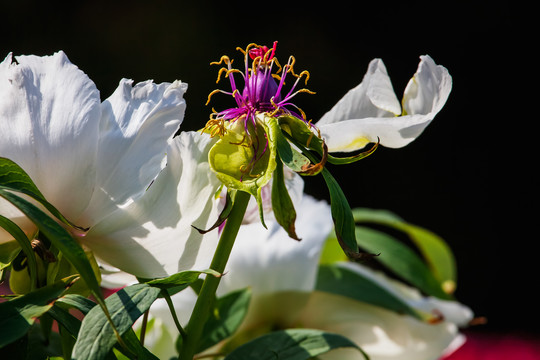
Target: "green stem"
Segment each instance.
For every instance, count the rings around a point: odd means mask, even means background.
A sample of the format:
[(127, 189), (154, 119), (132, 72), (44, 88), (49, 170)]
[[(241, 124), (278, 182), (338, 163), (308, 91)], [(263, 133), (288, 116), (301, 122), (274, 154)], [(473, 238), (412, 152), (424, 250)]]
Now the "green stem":
[[(205, 325), (214, 305), (216, 291), (220, 281), (220, 277), (210, 276), (206, 276), (204, 281), (189, 322), (185, 330), (186, 331), (180, 351), (180, 360), (191, 360), (194, 356)], [(210, 268), (222, 274), (224, 271), (235, 240), (241, 224), (250, 198), (250, 194), (242, 191), (237, 191), (234, 201), (233, 207), (228, 217), (212, 260)]]

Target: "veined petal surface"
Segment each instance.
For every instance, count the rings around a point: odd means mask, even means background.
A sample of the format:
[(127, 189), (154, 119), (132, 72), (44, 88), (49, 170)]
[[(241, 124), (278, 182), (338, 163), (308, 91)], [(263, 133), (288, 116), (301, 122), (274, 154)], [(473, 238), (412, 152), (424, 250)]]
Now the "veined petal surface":
[(14, 60), (10, 53), (0, 65), (0, 155), (14, 161), (26, 171), (46, 198), (65, 215), (71, 219), (77, 218), (88, 204), (95, 184), (97, 143), (101, 110), (100, 95), (94, 84), (84, 73), (71, 63), (63, 52), (58, 52), (51, 56), (19, 56)]
[(202, 270), (208, 268), (218, 240), (217, 231), (212, 231), (202, 236), (193, 226), (203, 229), (208, 228), (215, 222), (218, 216), (218, 203), (214, 196), (220, 184), (214, 174), (210, 171), (207, 159), (208, 152), (214, 141), (207, 136), (192, 132), (184, 132), (173, 140), (167, 151), (167, 164), (144, 195), (124, 207), (119, 208), (112, 214), (91, 228), (82, 242), (95, 252), (97, 257), (109, 264), (121, 270), (137, 276), (147, 278), (167, 276), (183, 270)]
[(126, 203), (143, 194), (146, 189), (162, 169), (169, 143), (182, 122), (186, 106), (183, 95), (187, 89), (187, 84), (179, 81), (158, 84), (148, 81), (135, 84), (130, 80), (123, 79), (114, 93), (103, 102), (98, 146), (96, 188), (88, 208), (85, 213), (85, 222), (93, 225), (113, 211), (117, 207)]

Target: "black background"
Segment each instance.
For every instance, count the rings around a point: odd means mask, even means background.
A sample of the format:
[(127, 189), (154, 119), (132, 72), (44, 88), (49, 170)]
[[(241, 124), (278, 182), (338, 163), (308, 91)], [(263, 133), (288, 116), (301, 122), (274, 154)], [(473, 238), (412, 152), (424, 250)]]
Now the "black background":
[[(531, 11), (515, 2), (388, 2), (334, 1), (315, 3), (180, 1), (124, 1), (60, 2), (19, 0), (0, 4), (0, 56), (25, 54), (48, 55), (61, 50), (96, 83), (103, 99), (112, 94), (122, 76), (139, 81), (150, 79), (160, 82), (179, 79), (190, 84), (186, 97), (188, 105), (182, 130), (196, 130), (205, 123), (211, 109), (205, 105), (208, 93), (216, 88), (217, 67), (208, 65), (224, 54), (241, 55), (234, 49), (252, 42), (269, 45), (278, 40), (278, 57), (284, 62), (289, 55), (296, 56), (296, 70), (308, 70), (311, 76), (308, 86), (316, 95), (301, 95), (296, 102), (312, 120), (317, 120), (350, 89), (361, 81), (370, 60), (377, 57), (383, 59), (399, 98), (418, 64), (420, 55), (427, 54), (449, 70), (453, 78), (453, 90), (444, 108), (419, 139), (402, 149), (379, 148), (372, 156), (352, 166), (331, 169), (353, 206), (387, 209), (442, 236), (454, 250), (458, 264), (458, 299), (472, 308), (478, 316), (488, 317), (488, 323), (477, 330), (509, 332), (537, 332), (538, 311), (535, 291), (538, 286), (535, 245), (538, 233), (525, 231), (536, 211), (531, 184), (536, 163), (526, 158), (532, 152), (525, 147), (535, 142), (526, 141), (534, 130), (533, 124), (538, 121), (533, 101), (525, 100), (538, 68), (529, 52), (539, 45), (530, 29), (535, 27), (522, 16)], [(326, 199), (327, 193), (320, 178), (306, 180), (307, 192)], [(219, 108), (219, 96), (214, 96), (212, 105)]]

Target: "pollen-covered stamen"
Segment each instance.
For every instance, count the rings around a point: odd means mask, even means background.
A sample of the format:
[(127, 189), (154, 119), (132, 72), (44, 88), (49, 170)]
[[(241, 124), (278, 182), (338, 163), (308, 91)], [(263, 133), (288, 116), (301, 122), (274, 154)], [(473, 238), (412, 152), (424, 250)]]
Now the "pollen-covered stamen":
[[(231, 92), (215, 90), (209, 94), (207, 105), (214, 94), (221, 93), (232, 96), (236, 102), (236, 107), (213, 113), (205, 128), (210, 135), (223, 137), (232, 124), (241, 121), (243, 125), (243, 133), (230, 145), (245, 146), (251, 147), (252, 159), (242, 167), (241, 174), (255, 176), (259, 168), (257, 164), (265, 155), (269, 146), (263, 125), (258, 118), (258, 114), (266, 114), (272, 117), (284, 115), (289, 115), (302, 119), (307, 125), (312, 126), (307, 120), (306, 115), (302, 110), (292, 103), (291, 99), (300, 93), (315, 93), (305, 88), (298, 89), (301, 79), (305, 79), (306, 85), (309, 78), (309, 72), (305, 71), (296, 74), (294, 70), (295, 58), (291, 55), (286, 64), (282, 67), (275, 56), (277, 43), (275, 41), (272, 48), (251, 43), (245, 49), (237, 48), (244, 56), (244, 71), (239, 70), (232, 67), (232, 60), (226, 56), (222, 56), (219, 61), (210, 64), (217, 65), (224, 65), (218, 72), (217, 83), (224, 77), (229, 78), (231, 86)], [(294, 77), (294, 83), (285, 96), (283, 96), (287, 75)], [(236, 87), (235, 78), (236, 73), (244, 79), (244, 86), (241, 90)]]

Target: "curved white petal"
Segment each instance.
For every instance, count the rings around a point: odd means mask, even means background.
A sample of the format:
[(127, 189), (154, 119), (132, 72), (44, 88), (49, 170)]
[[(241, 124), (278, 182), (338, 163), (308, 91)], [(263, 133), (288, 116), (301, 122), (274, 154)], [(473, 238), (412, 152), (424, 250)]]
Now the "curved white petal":
[(85, 213), (85, 220), (88, 225), (93, 224), (105, 217), (117, 207), (141, 195), (163, 167), (163, 162), (166, 157), (167, 146), (183, 120), (186, 105), (183, 97), (188, 85), (180, 82), (155, 84), (151, 80), (133, 85), (131, 80), (123, 79), (116, 90), (102, 105), (102, 116), (100, 127), (96, 187), (88, 209)]
[(217, 241), (217, 231), (212, 231), (203, 236), (192, 226), (203, 229), (208, 228), (216, 221), (218, 214), (218, 202), (213, 198), (220, 184), (210, 169), (207, 158), (208, 151), (213, 142), (209, 137), (193, 132), (184, 132), (174, 139), (167, 151), (167, 165), (162, 171), (144, 195), (127, 206), (119, 209), (90, 229), (86, 237), (82, 240), (96, 255), (107, 263), (124, 271), (140, 277), (159, 277), (190, 269), (203, 270), (209, 266)]
[(436, 64), (431, 57), (425, 55), (420, 57), (421, 61), (415, 74), (406, 87), (402, 101), (405, 114), (414, 115), (428, 115), (433, 114), (433, 116), (440, 111), (448, 99), (452, 86), (452, 79), (448, 71), (445, 67)]
[[(369, 356), (373, 360), (437, 360), (446, 349), (458, 335), (458, 330), (455, 324), (448, 322), (443, 322), (436, 324), (429, 324), (417, 320), (409, 316), (404, 316), (382, 308), (353, 300), (342, 296), (314, 291), (304, 311), (300, 321), (303, 327), (314, 328), (344, 335), (361, 347)], [(338, 349), (322, 355), (321, 359), (357, 360), (362, 358), (358, 352), (353, 350), (342, 350)]]
[[(405, 146), (417, 138), (429, 124), (444, 105), (451, 91), (452, 81), (448, 72), (444, 67), (435, 64), (431, 57), (422, 55), (417, 71), (407, 85), (402, 102), (404, 110), (402, 116), (398, 116), (400, 112), (392, 100), (391, 84), (385, 75), (377, 66), (378, 71), (368, 71), (367, 77), (370, 81), (365, 80), (356, 88), (352, 90), (328, 113), (316, 124), (326, 142), (330, 152), (348, 152), (361, 149), (371, 142), (379, 141), (383, 145), (390, 148), (397, 148)], [(372, 81), (372, 74), (378, 74), (377, 81)], [(370, 69), (375, 66), (374, 60), (370, 65)]]
[(299, 291), (311, 291), (314, 287), (316, 273), (321, 249), (333, 226), (329, 205), (325, 202), (316, 200), (305, 194), (301, 203), (296, 209), (297, 213), (296, 229), (301, 241), (293, 240), (274, 220), (267, 223), (268, 229), (264, 228), (260, 222), (242, 226), (237, 237), (226, 268), (226, 273), (221, 280), (218, 293), (222, 294), (250, 286), (254, 296), (269, 293), (292, 290)]
[(339, 102), (317, 122), (317, 126), (334, 123), (350, 119), (358, 119), (372, 117), (393, 117), (401, 114), (401, 107), (393, 89), (392, 85), (385, 66), (382, 60), (378, 59), (374, 59), (370, 63), (362, 81), (359, 85), (349, 91)]
[(62, 51), (50, 56), (18, 56), (15, 63), (9, 54), (0, 66), (0, 155), (14, 161), (26, 171), (47, 199), (63, 213), (71, 219), (76, 218), (89, 203), (95, 180), (98, 130), (101, 111), (99, 93), (94, 84), (84, 73), (71, 63)]

